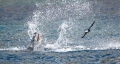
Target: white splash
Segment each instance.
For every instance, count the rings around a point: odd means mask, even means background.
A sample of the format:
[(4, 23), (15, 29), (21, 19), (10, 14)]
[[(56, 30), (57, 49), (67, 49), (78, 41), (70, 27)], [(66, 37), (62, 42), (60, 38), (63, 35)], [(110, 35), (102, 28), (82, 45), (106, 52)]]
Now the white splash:
[(58, 30), (60, 31), (59, 34), (59, 36), (57, 40), (56, 39), (56, 43), (57, 43), (61, 46), (67, 46), (67, 43), (71, 43), (71, 40), (68, 39), (70, 38), (66, 36), (70, 35), (68, 33), (72, 26), (71, 27), (72, 22), (69, 22), (65, 21), (60, 25)]
[[(40, 28), (39, 28), (41, 26), (41, 21), (40, 20), (42, 19), (40, 17), (41, 17), (41, 14), (42, 12), (40, 10), (35, 10), (35, 11), (33, 11), (33, 16), (30, 18), (30, 21), (27, 22), (27, 26), (28, 26), (28, 34), (31, 40), (35, 32), (37, 32), (37, 36), (38, 36), (38, 33), (39, 35), (43, 35), (41, 30), (40, 30)], [(44, 42), (43, 42), (43, 38), (40, 39), (40, 41), (35, 41), (35, 48), (34, 48), (35, 51), (40, 51), (40, 50), (43, 50), (44, 44), (43, 44)], [(39, 8), (40, 4), (39, 3), (36, 3), (36, 7)], [(36, 40), (37, 40), (37, 37), (36, 37)], [(43, 43), (42, 43), (43, 42)]]
[[(40, 11), (39, 10), (35, 10), (33, 13), (33, 15), (30, 21), (27, 22), (27, 25), (29, 29), (28, 30), (28, 34), (30, 37), (31, 39), (32, 37), (35, 32), (40, 33), (41, 33), (39, 28), (38, 28), (40, 24), (41, 26), (40, 21), (40, 17), (39, 19), (40, 15)], [(36, 8), (38, 5), (38, 3), (36, 3)]]

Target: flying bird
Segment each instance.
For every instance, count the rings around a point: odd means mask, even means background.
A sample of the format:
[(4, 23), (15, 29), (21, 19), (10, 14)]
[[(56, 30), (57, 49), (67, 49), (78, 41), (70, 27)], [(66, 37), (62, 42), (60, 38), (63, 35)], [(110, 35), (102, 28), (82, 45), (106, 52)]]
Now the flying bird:
[(84, 35), (80, 38), (84, 38), (86, 34), (90, 32), (91, 27), (94, 25), (95, 21), (91, 24), (91, 26), (85, 31)]

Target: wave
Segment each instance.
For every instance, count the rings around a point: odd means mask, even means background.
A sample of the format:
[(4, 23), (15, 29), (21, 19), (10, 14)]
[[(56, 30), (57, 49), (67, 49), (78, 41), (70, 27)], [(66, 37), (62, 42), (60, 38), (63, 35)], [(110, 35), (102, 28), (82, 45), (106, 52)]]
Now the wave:
[[(40, 49), (42, 48), (36, 49), (34, 51), (49, 52), (66, 52), (75, 51), (88, 50), (103, 50), (116, 49), (120, 49), (120, 45), (119, 47), (120, 44), (115, 44), (113, 45), (114, 44), (109, 44), (109, 45), (103, 48), (98, 48), (100, 47), (96, 48), (98, 47), (94, 48), (88, 48), (84, 46), (79, 46), (81, 45), (77, 46), (70, 46), (62, 47), (58, 47), (56, 48), (54, 44), (47, 44), (44, 48)], [(25, 51), (26, 50), (27, 52), (27, 48), (23, 47), (10, 47), (8, 48), (2, 48), (4, 49), (1, 48), (0, 50), (5, 51)], [(111, 46), (112, 45), (114, 46)]]
[(4, 50), (11, 51), (17, 51), (26, 50), (28, 48), (22, 47), (9, 47), (7, 48), (1, 48), (0, 50)]

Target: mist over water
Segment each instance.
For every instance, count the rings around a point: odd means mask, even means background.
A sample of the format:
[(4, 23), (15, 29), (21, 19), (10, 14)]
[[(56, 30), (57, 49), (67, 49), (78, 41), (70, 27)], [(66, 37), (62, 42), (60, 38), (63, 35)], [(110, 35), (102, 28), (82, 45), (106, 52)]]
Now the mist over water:
[[(97, 49), (97, 50), (101, 49), (120, 48), (119, 44), (120, 40), (120, 24), (119, 20), (120, 16), (119, 17), (120, 13), (119, 8), (120, 10), (119, 4), (119, 0), (114, 1), (110, 0), (111, 1), (105, 0), (100, 1), (98, 0), (44, 0), (46, 1), (37, 2), (39, 1), (34, 1), (34, 5), (35, 5), (31, 14), (20, 21), (24, 22), (24, 25), (20, 27), (22, 32), (18, 34), (21, 35), (25, 35), (23, 36), (14, 35), (14, 37), (18, 37), (19, 42), (18, 43), (16, 42), (17, 40), (14, 42), (16, 44), (13, 46), (18, 46), (19, 49), (19, 45), (22, 49), (25, 49), (28, 44), (29, 46), (29, 44), (34, 32), (44, 35), (43, 39), (37, 43), (35, 50), (36, 51), (44, 51), (44, 49), (47, 49), (47, 51), (57, 51), (62, 52), (67, 51), (86, 50), (86, 49), (93, 50)], [(85, 30), (89, 28), (89, 26), (94, 22), (92, 21), (96, 21), (93, 27), (91, 28), (91, 32), (86, 35), (85, 38), (81, 38), (81, 36), (83, 36)], [(107, 3), (112, 3), (110, 4), (105, 4)], [(11, 47), (11, 45), (7, 47)], [(12, 44), (14, 44), (13, 43), (9, 43)], [(6, 36), (8, 36), (7, 34)], [(22, 40), (22, 44), (21, 42)], [(13, 29), (12, 30), (13, 32)]]

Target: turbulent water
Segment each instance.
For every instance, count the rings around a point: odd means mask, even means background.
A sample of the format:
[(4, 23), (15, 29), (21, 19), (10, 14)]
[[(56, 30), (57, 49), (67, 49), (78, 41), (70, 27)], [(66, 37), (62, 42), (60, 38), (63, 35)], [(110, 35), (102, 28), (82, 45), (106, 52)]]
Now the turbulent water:
[[(4, 0), (0, 0), (0, 49), (2, 53), (1, 54), (2, 56), (5, 52), (7, 54), (12, 53), (8, 51), (18, 50), (26, 50), (26, 49), (29, 45), (34, 32), (36, 32), (42, 35), (43, 35), (43, 37), (40, 41), (36, 43), (34, 52), (35, 54), (39, 52), (66, 52), (70, 51), (90, 50), (100, 50), (115, 49), (119, 49), (120, 47), (120, 21), (119, 22), (120, 16), (120, 1), (118, 0), (91, 0), (38, 0), (33, 0), (35, 1), (29, 0), (25, 0), (27, 1), (21, 0), (7, 0), (9, 1)], [(95, 23), (91, 29), (91, 30), (84, 38), (80, 38), (84, 35), (85, 30), (89, 28), (93, 21), (95, 21)], [(62, 58), (57, 58), (55, 62), (60, 63), (60, 61), (64, 62), (64, 60), (59, 60), (63, 58), (68, 58), (61, 54), (60, 57)], [(80, 53), (79, 54), (85, 53), (92, 54), (93, 52), (83, 52), (85, 51), (81, 52), (72, 53), (74, 54), (69, 53), (72, 55)], [(17, 53), (20, 58), (24, 53), (25, 52), (23, 52), (24, 51)], [(79, 62), (73, 63), (70, 64), (78, 64), (80, 62), (83, 64), (81, 61), (86, 59), (84, 58), (85, 59), (78, 60)], [(23, 57), (15, 61), (17, 61), (25, 59)], [(28, 54), (28, 56), (32, 54), (33, 53), (29, 54), (26, 51), (25, 54)], [(16, 55), (15, 53), (15, 57), (13, 53), (12, 57), (14, 56), (16, 60)], [(100, 58), (93, 61), (97, 62)], [(99, 51), (97, 52), (95, 52), (95, 53), (99, 55)], [(103, 56), (106, 52), (103, 51)], [(120, 56), (116, 54), (116, 56), (114, 57)], [(89, 57), (93, 59), (95, 57)], [(36, 58), (32, 58), (33, 61)], [(0, 60), (3, 59), (1, 56)], [(57, 57), (57, 54), (56, 57), (52, 58), (53, 59)], [(34, 64), (40, 64), (38, 63), (40, 62), (36, 63)], [(5, 51), (6, 49), (8, 53)], [(61, 64), (65, 64), (65, 63), (61, 63)], [(116, 51), (119, 52), (119, 51), (120, 50)], [(69, 64), (70, 63), (66, 63), (67, 64)], [(20, 53), (20, 57), (19, 54), (19, 53)], [(109, 53), (108, 56), (110, 55)], [(29, 59), (31, 58), (26, 58)], [(53, 60), (48, 60), (51, 61)], [(28, 62), (30, 61), (25, 61)]]

